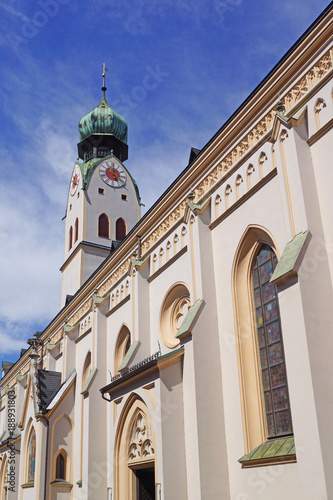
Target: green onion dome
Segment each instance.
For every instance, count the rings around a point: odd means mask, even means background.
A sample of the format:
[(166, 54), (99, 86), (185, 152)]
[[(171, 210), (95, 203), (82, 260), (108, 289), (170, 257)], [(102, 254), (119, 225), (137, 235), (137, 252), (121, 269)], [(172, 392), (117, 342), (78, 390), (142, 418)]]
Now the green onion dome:
[(105, 91), (103, 89), (103, 95), (98, 106), (91, 111), (82, 118), (79, 123), (80, 142), (92, 135), (112, 135), (114, 136), (127, 145), (127, 130), (128, 128), (126, 120), (112, 109), (107, 102), (105, 95)]

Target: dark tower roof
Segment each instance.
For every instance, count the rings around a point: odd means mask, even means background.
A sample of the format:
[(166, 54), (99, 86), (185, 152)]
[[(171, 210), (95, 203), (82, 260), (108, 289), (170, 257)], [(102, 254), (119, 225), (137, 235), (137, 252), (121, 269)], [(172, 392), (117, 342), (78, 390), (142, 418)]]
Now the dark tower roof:
[(128, 128), (126, 120), (110, 107), (106, 99), (105, 93), (107, 89), (105, 86), (105, 67), (103, 70), (103, 78), (102, 97), (98, 105), (91, 111), (81, 118), (79, 122), (79, 129), (80, 141), (78, 145), (78, 154), (81, 159), (85, 161), (95, 157), (103, 157), (111, 154), (112, 150), (120, 161), (125, 161), (128, 157), (127, 132)]

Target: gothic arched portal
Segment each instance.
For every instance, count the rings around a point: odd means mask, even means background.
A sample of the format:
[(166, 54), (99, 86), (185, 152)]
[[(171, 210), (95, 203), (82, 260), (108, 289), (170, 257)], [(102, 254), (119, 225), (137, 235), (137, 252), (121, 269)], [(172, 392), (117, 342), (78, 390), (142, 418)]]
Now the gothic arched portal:
[(133, 394), (128, 400), (120, 417), (117, 429), (114, 452), (115, 474), (115, 497), (119, 500), (136, 500), (139, 493), (139, 498), (155, 499), (155, 485), (157, 481), (156, 477), (155, 460), (156, 455), (155, 442), (155, 437), (153, 423), (148, 409), (144, 402), (137, 396)]

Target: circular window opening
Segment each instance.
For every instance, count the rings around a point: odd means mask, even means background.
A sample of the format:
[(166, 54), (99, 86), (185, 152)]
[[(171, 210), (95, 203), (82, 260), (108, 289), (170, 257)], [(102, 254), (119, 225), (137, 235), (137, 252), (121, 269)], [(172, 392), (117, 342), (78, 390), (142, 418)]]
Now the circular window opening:
[(190, 295), (187, 287), (183, 284), (179, 283), (174, 286), (167, 294), (163, 302), (160, 315), (160, 327), (161, 337), (165, 345), (169, 348), (174, 348), (179, 345), (180, 341), (176, 336), (181, 325), (187, 313), (190, 306)]

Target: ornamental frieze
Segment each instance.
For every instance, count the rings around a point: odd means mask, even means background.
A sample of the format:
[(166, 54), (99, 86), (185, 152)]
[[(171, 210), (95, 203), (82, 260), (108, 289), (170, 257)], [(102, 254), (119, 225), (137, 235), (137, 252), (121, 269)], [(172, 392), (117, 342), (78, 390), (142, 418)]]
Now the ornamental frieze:
[(98, 290), (98, 296), (103, 297), (107, 292), (113, 285), (115, 283), (128, 271), (130, 265), (131, 259), (131, 257), (128, 257), (122, 264), (103, 284)]
[[(199, 201), (223, 176), (230, 169), (252, 148), (271, 130), (276, 112), (275, 110), (271, 110), (260, 120), (246, 136), (242, 138), (238, 144), (224, 157), (218, 163), (200, 183), (193, 191), (194, 197), (194, 202)], [(333, 49), (329, 49), (320, 60), (316, 62), (310, 70), (296, 82), (294, 86), (281, 100), (288, 112), (294, 105), (330, 71), (333, 66)], [(183, 200), (154, 230), (150, 235), (141, 241), (141, 246), (142, 254), (147, 253), (152, 246), (183, 216), (187, 204), (187, 200)], [(103, 284), (98, 290), (98, 296), (104, 296), (111, 287), (115, 283), (127, 272), (130, 262), (130, 256)], [(89, 310), (91, 303), (90, 298), (75, 314), (69, 321), (70, 326), (74, 324)]]
[(92, 303), (92, 299), (90, 297), (75, 313), (69, 320), (68, 323), (69, 326), (73, 326), (77, 324), (77, 323), (81, 318), (83, 316), (88, 312), (91, 307)]

